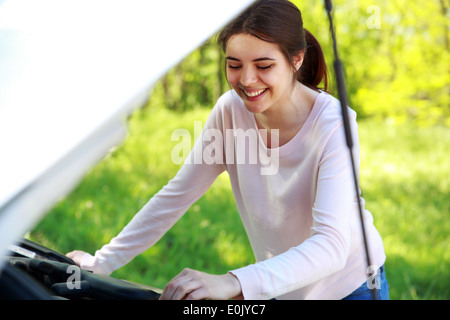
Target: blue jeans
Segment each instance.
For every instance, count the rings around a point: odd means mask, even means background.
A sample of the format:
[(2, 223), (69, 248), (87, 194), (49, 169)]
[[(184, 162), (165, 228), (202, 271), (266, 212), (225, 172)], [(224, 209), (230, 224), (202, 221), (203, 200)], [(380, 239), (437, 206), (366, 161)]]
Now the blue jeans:
[[(376, 274), (374, 278), (370, 279), (362, 284), (359, 288), (346, 297), (341, 300), (373, 300), (372, 290), (368, 287), (375, 287), (377, 288), (376, 292), (376, 296), (377, 300), (389, 300), (389, 285), (386, 278), (385, 269), (384, 265), (378, 269)], [(373, 279), (375, 282), (370, 283)]]

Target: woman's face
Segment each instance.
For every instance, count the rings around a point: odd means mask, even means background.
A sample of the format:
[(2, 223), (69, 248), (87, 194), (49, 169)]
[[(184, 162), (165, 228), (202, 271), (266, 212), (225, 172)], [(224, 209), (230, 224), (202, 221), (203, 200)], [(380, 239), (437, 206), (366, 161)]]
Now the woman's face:
[(248, 34), (237, 34), (228, 41), (226, 49), (227, 73), (227, 78), (230, 84), (243, 100), (248, 110), (253, 113), (261, 113), (270, 110), (275, 110), (284, 104), (289, 102), (293, 87), (294, 68), (281, 51), (277, 44), (267, 42)]

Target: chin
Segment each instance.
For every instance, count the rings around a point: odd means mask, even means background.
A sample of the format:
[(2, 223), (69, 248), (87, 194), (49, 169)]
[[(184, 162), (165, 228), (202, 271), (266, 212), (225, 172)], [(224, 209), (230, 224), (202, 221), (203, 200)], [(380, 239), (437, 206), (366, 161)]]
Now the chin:
[(264, 112), (267, 108), (264, 105), (260, 104), (249, 103), (244, 100), (244, 103), (248, 111), (252, 113), (256, 114)]

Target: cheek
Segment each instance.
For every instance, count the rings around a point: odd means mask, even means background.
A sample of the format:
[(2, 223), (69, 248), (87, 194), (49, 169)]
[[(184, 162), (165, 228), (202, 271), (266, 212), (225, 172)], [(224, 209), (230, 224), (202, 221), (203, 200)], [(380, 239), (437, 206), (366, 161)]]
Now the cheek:
[(268, 74), (263, 77), (261, 77), (261, 79), (271, 90), (273, 94), (283, 94), (283, 92), (287, 89), (291, 88), (293, 84), (293, 78), (294, 77), (289, 74), (281, 73), (270, 73), (272, 74)]
[(227, 80), (232, 87), (237, 87), (238, 83), (238, 79), (239, 79), (235, 72), (227, 72), (226, 76), (227, 78)]
[(228, 82), (232, 89), (234, 89), (238, 95), (242, 95), (241, 91), (240, 86), (239, 78), (234, 76), (230, 76), (232, 77), (227, 77)]

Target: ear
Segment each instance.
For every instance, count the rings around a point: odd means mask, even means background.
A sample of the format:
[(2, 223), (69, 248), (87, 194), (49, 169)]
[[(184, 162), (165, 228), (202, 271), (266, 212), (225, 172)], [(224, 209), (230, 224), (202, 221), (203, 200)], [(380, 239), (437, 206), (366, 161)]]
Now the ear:
[(293, 63), (295, 70), (296, 73), (300, 68), (303, 62), (304, 58), (305, 49), (304, 49), (300, 51), (293, 57)]

